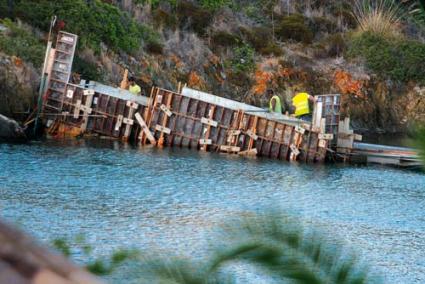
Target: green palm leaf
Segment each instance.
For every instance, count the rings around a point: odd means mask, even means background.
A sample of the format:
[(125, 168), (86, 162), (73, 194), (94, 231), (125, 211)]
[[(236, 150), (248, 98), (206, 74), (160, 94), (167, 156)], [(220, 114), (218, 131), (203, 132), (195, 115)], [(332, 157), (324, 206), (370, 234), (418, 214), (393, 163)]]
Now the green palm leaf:
[(232, 283), (236, 282), (234, 276), (226, 270), (229, 264), (244, 262), (257, 267), (266, 272), (266, 276), (278, 280), (282, 283), (328, 284), (332, 283), (339, 284), (353, 284), (368, 283), (370, 279), (367, 269), (360, 265), (355, 256), (340, 244), (335, 244), (323, 235), (315, 230), (305, 230), (299, 220), (276, 212), (244, 218), (238, 221), (230, 223), (224, 226), (214, 245), (214, 253), (211, 259), (207, 259), (203, 262), (184, 260), (149, 258), (141, 266), (142, 283), (176, 283), (181, 284)]

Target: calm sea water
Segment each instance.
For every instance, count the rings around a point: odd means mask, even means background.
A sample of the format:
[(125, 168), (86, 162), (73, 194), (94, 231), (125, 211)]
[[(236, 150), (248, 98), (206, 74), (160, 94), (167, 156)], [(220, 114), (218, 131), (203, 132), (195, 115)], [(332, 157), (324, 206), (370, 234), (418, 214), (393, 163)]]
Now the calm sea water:
[[(382, 167), (322, 166), (291, 165), (287, 163), (260, 159), (250, 159), (178, 149), (133, 148), (127, 145), (109, 141), (72, 140), (35, 142), (27, 145), (0, 144), (0, 213), (2, 218), (14, 223), (43, 242), (48, 243), (59, 237), (72, 238), (79, 234), (85, 235), (86, 241), (95, 248), (94, 254), (98, 256), (107, 255), (113, 250), (120, 247), (136, 247), (140, 249), (157, 249), (189, 256), (201, 255), (216, 226), (232, 215), (279, 207), (301, 216), (304, 221), (324, 230), (333, 237), (339, 238), (356, 251), (371, 264), (372, 269), (385, 277), (387, 283), (425, 283), (425, 174)], [(78, 261), (83, 261), (85, 256), (77, 254), (73, 257)]]

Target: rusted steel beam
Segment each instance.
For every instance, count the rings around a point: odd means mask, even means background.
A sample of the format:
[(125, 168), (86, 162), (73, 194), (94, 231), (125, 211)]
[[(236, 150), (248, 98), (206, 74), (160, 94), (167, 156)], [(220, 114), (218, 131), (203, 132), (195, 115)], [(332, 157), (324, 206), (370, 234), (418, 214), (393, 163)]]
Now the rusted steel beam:
[[(324, 160), (326, 152), (316, 130), (304, 122), (291, 120), (291, 124), (274, 118), (272, 115), (253, 113), (255, 107), (250, 108), (242, 104), (247, 109), (231, 109), (239, 104), (229, 100), (224, 100), (205, 93), (200, 96), (192, 94), (186, 97), (184, 87), (182, 95), (177, 93), (160, 88), (152, 88), (150, 98), (141, 99), (123, 92), (97, 85), (93, 98), (97, 99), (96, 103), (89, 101), (87, 96), (83, 97), (82, 92), (87, 90), (89, 86), (76, 85), (69, 88), (74, 93), (64, 99), (62, 111), (73, 112), (79, 99), (81, 105), (85, 103), (89, 104), (93, 115), (101, 115), (107, 118), (86, 116), (86, 123), (78, 111), (78, 118), (65, 118), (65, 123), (81, 125), (87, 124), (87, 130), (121, 139), (138, 138), (141, 144), (145, 144), (147, 139), (146, 130), (153, 134), (150, 141), (158, 146), (177, 146), (193, 148), (200, 148), (205, 151), (212, 151), (221, 150), (231, 153), (238, 152), (261, 155), (275, 159), (290, 160), (301, 160), (305, 162), (312, 162)], [(137, 107), (128, 106), (128, 101), (137, 102)], [(135, 113), (142, 123), (135, 117)]]

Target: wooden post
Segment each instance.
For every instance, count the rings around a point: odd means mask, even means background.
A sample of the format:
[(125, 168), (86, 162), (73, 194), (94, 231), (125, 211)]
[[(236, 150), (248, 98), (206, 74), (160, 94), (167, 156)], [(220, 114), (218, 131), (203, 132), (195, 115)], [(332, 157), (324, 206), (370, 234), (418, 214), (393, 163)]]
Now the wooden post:
[(248, 143), (248, 150), (249, 152), (252, 148), (254, 144), (254, 140), (255, 142), (258, 138), (258, 136), (256, 134), (257, 130), (258, 116), (255, 116), (254, 119), (253, 124), (249, 132), (247, 132), (248, 136), (250, 136), (250, 139)]
[(122, 89), (127, 89), (128, 85), (128, 69), (125, 69), (122, 81), (121, 80), (120, 87)]
[[(149, 105), (145, 108), (143, 117), (146, 124), (149, 130), (149, 128), (151, 117), (151, 111), (153, 104), (153, 95), (155, 91), (155, 87), (152, 87), (151, 90), (149, 99), (148, 104)], [(142, 131), (140, 136), (139, 137), (141, 144), (144, 145), (146, 144), (146, 140), (147, 138), (145, 132)]]
[(86, 95), (86, 100), (84, 105), (82, 105), (82, 100), (77, 100), (77, 103), (74, 109), (74, 118), (79, 117), (80, 111), (83, 111), (83, 118), (82, 123), (80, 127), (81, 132), (83, 133), (86, 131), (88, 123), (89, 114), (91, 114), (92, 110), (91, 106), (93, 101), (94, 91), (95, 90), (84, 90), (83, 93), (85, 97)]
[[(157, 144), (160, 147), (162, 147), (164, 143), (164, 133), (169, 134), (172, 132), (167, 130), (169, 129), (167, 128), (166, 127), (169, 117), (166, 113), (163, 118), (163, 120), (162, 124), (158, 130), (158, 127), (159, 125), (156, 126), (156, 130), (162, 131), (159, 138)], [(169, 111), (169, 107), (170, 108), (173, 95), (173, 93), (169, 92), (168, 93), (167, 101), (165, 106)], [(155, 109), (155, 106), (154, 107)]]
[(130, 136), (131, 129), (134, 124), (134, 122), (133, 118), (134, 114), (138, 108), (140, 106), (136, 103), (131, 101), (127, 101), (127, 107), (129, 107), (128, 117), (127, 115), (127, 117), (123, 119), (123, 123), (127, 125), (126, 126), (122, 140), (127, 141), (129, 136)]
[(351, 151), (353, 145), (354, 139), (353, 131), (349, 129), (350, 127), (350, 120), (347, 116), (344, 120), (345, 121), (340, 121), (338, 128), (337, 153), (338, 152), (344, 154), (349, 154)]
[(142, 140), (144, 136), (143, 134), (145, 134), (147, 138), (150, 142), (152, 145), (156, 145), (156, 141), (153, 135), (150, 131), (146, 123), (143, 119), (141, 115), (138, 113), (136, 113), (135, 116), (137, 121), (141, 127), (141, 132), (139, 135), (139, 141), (143, 141)]
[(295, 131), (294, 140), (293, 138), (294, 143), (290, 145), (291, 152), (290, 157), (290, 161), (296, 161), (300, 153), (300, 149), (299, 149), (301, 145), (303, 140), (303, 136), (306, 130), (300, 127), (295, 127)]
[[(211, 130), (211, 126), (217, 127), (219, 123), (213, 120), (215, 109), (215, 105), (212, 105), (209, 111), (208, 118), (208, 119), (203, 118), (202, 117), (201, 122), (207, 125), (206, 131), (204, 133), (204, 140), (208, 141), (209, 139), (210, 134)], [(210, 144), (204, 143), (206, 144), (203, 144), (201, 149), (204, 151), (207, 151), (208, 147), (211, 143)]]

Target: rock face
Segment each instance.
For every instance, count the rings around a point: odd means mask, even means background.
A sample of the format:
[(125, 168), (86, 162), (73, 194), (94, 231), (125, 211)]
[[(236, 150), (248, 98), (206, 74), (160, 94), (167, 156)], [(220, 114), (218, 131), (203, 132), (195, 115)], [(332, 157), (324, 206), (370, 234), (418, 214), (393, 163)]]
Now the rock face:
[(23, 128), (19, 126), (19, 124), (15, 121), (4, 116), (0, 114), (0, 141), (21, 142), (25, 141), (27, 138), (26, 136)]
[(13, 118), (14, 113), (22, 112), (26, 112), (30, 106), (32, 106), (37, 95), (37, 88), (40, 80), (39, 75), (40, 71), (36, 70), (31, 64), (27, 64), (17, 57), (4, 55), (0, 51), (0, 113)]

